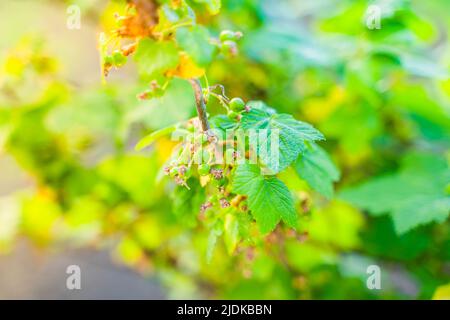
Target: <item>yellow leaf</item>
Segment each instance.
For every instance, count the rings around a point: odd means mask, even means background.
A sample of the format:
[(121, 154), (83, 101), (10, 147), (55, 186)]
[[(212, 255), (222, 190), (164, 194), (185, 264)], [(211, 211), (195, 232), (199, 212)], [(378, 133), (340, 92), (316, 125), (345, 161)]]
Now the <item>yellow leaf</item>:
[(187, 54), (181, 51), (180, 56), (180, 63), (175, 70), (169, 71), (168, 75), (171, 76), (176, 76), (185, 79), (198, 78), (203, 76), (205, 72), (205, 70), (197, 66)]
[(345, 99), (346, 94), (344, 89), (339, 86), (335, 86), (329, 93), (326, 97), (308, 99), (305, 103), (303, 108), (306, 118), (310, 121), (316, 123), (320, 122), (329, 117), (338, 107)]
[(438, 287), (435, 292), (432, 299), (435, 300), (450, 300), (450, 282), (449, 284)]

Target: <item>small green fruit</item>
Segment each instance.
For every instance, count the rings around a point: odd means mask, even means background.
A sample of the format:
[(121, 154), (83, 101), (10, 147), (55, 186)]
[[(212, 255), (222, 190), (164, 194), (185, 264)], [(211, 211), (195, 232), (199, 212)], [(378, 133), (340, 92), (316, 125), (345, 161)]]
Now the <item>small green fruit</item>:
[(207, 176), (210, 172), (210, 166), (207, 164), (202, 164), (198, 166), (198, 172), (200, 176)]
[(207, 134), (202, 134), (201, 137), (201, 142), (203, 145), (209, 142)]
[(230, 30), (223, 30), (220, 34), (220, 41), (223, 42), (229, 40), (237, 40), (236, 33)]
[(248, 209), (248, 202), (245, 200), (241, 202), (239, 206), (239, 207), (241, 211), (247, 211)]
[(120, 51), (116, 50), (116, 52), (115, 50), (112, 56), (113, 60), (113, 62), (114, 66), (119, 67), (123, 66), (126, 63), (127, 59)]
[(178, 175), (179, 174), (179, 170), (178, 167), (173, 167), (172, 170), (171, 168), (169, 173), (170, 177), (174, 177)]
[(107, 55), (103, 57), (104, 65), (108, 67), (112, 66), (114, 63), (114, 61), (113, 56), (109, 55)]
[(196, 141), (201, 144), (203, 145), (207, 143), (208, 141), (208, 136), (204, 133), (199, 134), (196, 138)]
[(230, 110), (227, 114), (227, 115), (230, 119), (234, 119), (233, 120), (237, 118), (239, 114), (237, 112)]
[(227, 181), (227, 179), (226, 178), (222, 178), (217, 180), (216, 179), (212, 180), (214, 186), (219, 187), (221, 187), (225, 185)]
[(245, 102), (240, 98), (237, 97), (232, 99), (231, 100), (229, 104), (230, 108), (234, 111), (239, 112), (243, 111), (245, 108)]
[(232, 57), (237, 55), (238, 51), (236, 42), (229, 40), (222, 42), (221, 50), (222, 54), (223, 54), (228, 57)]
[(191, 174), (191, 169), (185, 165), (180, 165), (178, 168), (179, 175), (186, 178), (189, 178)]

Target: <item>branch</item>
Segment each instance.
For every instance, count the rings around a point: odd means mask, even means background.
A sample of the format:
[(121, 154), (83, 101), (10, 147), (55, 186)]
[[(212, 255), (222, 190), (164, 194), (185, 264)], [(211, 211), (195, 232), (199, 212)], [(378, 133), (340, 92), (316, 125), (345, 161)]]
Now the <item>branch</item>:
[(191, 84), (194, 90), (198, 117), (201, 123), (202, 129), (205, 132), (209, 130), (210, 126), (207, 117), (205, 100), (204, 99), (201, 85), (199, 80), (197, 79), (188, 79)]

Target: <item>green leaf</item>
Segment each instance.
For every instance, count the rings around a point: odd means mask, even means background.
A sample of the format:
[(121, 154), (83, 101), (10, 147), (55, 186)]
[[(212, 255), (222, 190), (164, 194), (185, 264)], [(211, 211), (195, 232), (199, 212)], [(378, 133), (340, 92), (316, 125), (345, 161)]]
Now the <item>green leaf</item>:
[(214, 46), (209, 43), (209, 33), (207, 29), (201, 26), (194, 26), (190, 28), (178, 28), (176, 35), (176, 39), (178, 44), (193, 60), (198, 66), (203, 67), (207, 66), (211, 61), (214, 50)]
[(260, 169), (257, 165), (247, 164), (243, 164), (238, 166), (235, 172), (232, 188), (233, 192), (248, 196), (248, 205), (262, 233), (268, 233), (274, 229), (281, 219), (290, 226), (295, 226), (297, 219), (297, 215), (292, 197), (287, 187), (280, 180), (273, 176), (263, 176)]
[(172, 211), (177, 218), (179, 222), (183, 224), (191, 227), (195, 227), (198, 222), (197, 218), (200, 210), (201, 205), (206, 201), (205, 194), (205, 190), (199, 183), (197, 179), (191, 178), (186, 182), (190, 186), (190, 190), (183, 186), (177, 186), (174, 190), (171, 196)]
[(237, 124), (236, 122), (225, 115), (216, 115), (216, 116), (209, 118), (211, 126), (215, 129), (219, 129), (224, 131), (236, 128)]
[(231, 213), (230, 213), (225, 216), (224, 223), (224, 238), (226, 247), (229, 254), (231, 255), (234, 251), (240, 239), (239, 228), (239, 221), (235, 215)]
[(158, 42), (147, 38), (140, 41), (136, 50), (135, 59), (138, 65), (139, 71), (144, 78), (149, 80), (158, 79), (164, 76), (165, 72), (176, 67), (179, 62), (179, 58), (178, 51), (175, 44), (172, 42)]
[[(252, 129), (256, 130), (259, 137), (256, 149), (261, 161), (274, 173), (278, 173), (290, 165), (298, 156), (302, 152), (306, 149), (305, 142), (308, 141), (323, 140), (324, 138), (321, 133), (309, 124), (294, 119), (291, 115), (285, 114), (272, 114), (266, 110), (253, 108), (248, 112), (243, 114), (241, 121), (242, 128), (248, 130)], [(259, 135), (262, 129), (267, 129), (267, 135)], [(276, 134), (280, 135), (278, 141), (276, 139)], [(278, 146), (272, 144), (278, 142)], [(265, 154), (262, 150), (266, 150)]]
[(274, 108), (270, 107), (262, 101), (249, 101), (246, 105), (252, 109), (256, 109), (264, 111), (268, 113), (269, 114), (275, 114), (276, 112), (276, 110)]
[(445, 190), (450, 180), (450, 170), (445, 160), (433, 155), (412, 155), (406, 159), (400, 172), (393, 174), (375, 178), (363, 184), (347, 190), (341, 193), (341, 197), (355, 205), (367, 210), (375, 216), (389, 213), (393, 220), (396, 232), (402, 234), (420, 225), (436, 222), (443, 223), (450, 214), (450, 198)]
[(171, 133), (175, 131), (177, 127), (177, 125), (172, 125), (153, 132), (143, 138), (136, 144), (135, 149), (135, 150), (139, 151), (153, 143), (156, 140), (161, 137)]
[(308, 182), (311, 187), (328, 198), (332, 197), (334, 192), (333, 189), (333, 183), (339, 180), (340, 174), (338, 170), (335, 166), (326, 152), (316, 144), (312, 143), (310, 147), (305, 150), (298, 158), (294, 165), (296, 171), (301, 178)]
[(223, 231), (223, 226), (221, 223), (217, 222), (210, 231), (207, 242), (206, 255), (206, 261), (208, 264), (211, 263), (213, 256), (217, 243), (217, 239), (222, 235)]
[(164, 31), (166, 32), (173, 31), (175, 26), (179, 24), (186, 23), (190, 23), (194, 24), (196, 18), (195, 13), (189, 5), (184, 1), (179, 1), (179, 7), (176, 8), (172, 8), (171, 5), (166, 3), (161, 5), (158, 11), (159, 21), (155, 31), (159, 32)]
[(127, 120), (131, 123), (138, 122), (154, 129), (160, 129), (178, 122), (184, 121), (195, 114), (195, 100), (192, 88), (186, 80), (176, 78), (171, 80), (165, 94), (161, 97), (138, 102), (138, 105), (131, 109), (127, 115)]

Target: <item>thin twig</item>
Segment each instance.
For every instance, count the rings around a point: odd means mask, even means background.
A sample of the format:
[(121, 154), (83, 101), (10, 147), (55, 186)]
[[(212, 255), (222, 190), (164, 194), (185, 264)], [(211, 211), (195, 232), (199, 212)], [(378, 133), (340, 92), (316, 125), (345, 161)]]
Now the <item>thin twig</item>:
[(207, 132), (210, 128), (210, 126), (207, 117), (205, 100), (204, 99), (201, 85), (199, 80), (197, 79), (189, 79), (189, 81), (194, 89), (196, 105), (199, 120), (200, 120), (202, 127), (202, 131)]

